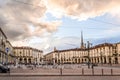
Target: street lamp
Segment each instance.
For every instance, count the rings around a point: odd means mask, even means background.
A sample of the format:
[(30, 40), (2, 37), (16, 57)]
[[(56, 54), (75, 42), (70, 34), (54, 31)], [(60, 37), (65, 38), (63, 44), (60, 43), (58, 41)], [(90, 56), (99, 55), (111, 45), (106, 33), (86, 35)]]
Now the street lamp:
[(87, 46), (88, 54), (87, 59), (88, 57), (88, 68), (90, 68), (90, 45), (92, 45), (88, 40), (87, 42)]

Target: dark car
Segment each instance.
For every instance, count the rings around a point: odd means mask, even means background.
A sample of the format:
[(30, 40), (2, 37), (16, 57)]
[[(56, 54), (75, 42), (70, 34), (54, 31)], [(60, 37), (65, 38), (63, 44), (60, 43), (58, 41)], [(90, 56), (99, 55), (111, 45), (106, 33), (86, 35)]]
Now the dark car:
[(98, 66), (98, 64), (94, 63), (95, 64), (91, 64), (94, 66)]
[(6, 73), (10, 71), (10, 69), (8, 67), (1, 64), (0, 65), (0, 73)]

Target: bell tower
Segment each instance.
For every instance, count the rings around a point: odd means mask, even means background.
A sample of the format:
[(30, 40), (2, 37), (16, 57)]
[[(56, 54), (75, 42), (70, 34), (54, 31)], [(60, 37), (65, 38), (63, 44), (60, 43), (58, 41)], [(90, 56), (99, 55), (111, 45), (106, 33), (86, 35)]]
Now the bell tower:
[(83, 32), (81, 30), (81, 43), (80, 48), (82, 49), (86, 48), (85, 47), (83, 39)]

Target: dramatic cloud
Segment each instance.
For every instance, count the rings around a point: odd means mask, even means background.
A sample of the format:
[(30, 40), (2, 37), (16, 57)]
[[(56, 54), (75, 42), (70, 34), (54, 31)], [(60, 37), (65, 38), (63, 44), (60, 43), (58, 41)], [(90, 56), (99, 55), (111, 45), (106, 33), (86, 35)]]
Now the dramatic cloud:
[(43, 23), (40, 19), (44, 16), (45, 16), (46, 10), (46, 6), (45, 6), (43, 1), (41, 0), (0, 0), (0, 26), (4, 31), (5, 32), (9, 39), (14, 40), (19, 40), (30, 37), (35, 36), (40, 36), (44, 34), (44, 32), (46, 32), (50, 33), (56, 31), (58, 26), (60, 25), (60, 22), (59, 21), (47, 22), (44, 21)]
[(102, 15), (105, 13), (114, 13), (115, 15), (116, 11), (118, 14), (118, 10), (120, 13), (120, 7), (119, 3), (120, 5), (120, 0), (48, 0), (48, 10), (49, 8), (48, 12), (52, 13), (53, 15), (59, 18), (63, 16), (69, 16), (73, 18), (76, 18), (80, 20), (85, 20), (89, 18), (91, 18)]
[(84, 0), (85, 1), (81, 0), (0, 0), (0, 26), (5, 32), (9, 38), (10, 39), (15, 40), (22, 39), (33, 36), (40, 36), (47, 32), (49, 33), (53, 32), (57, 30), (57, 27), (62, 23), (59, 21), (54, 21), (50, 22), (42, 21), (41, 18), (46, 15), (46, 10), (48, 13), (52, 13), (54, 16), (58, 17), (61, 17), (66, 16), (79, 19), (79, 20), (83, 20), (101, 15), (108, 12), (115, 15), (120, 15), (118, 14), (120, 11), (120, 4), (119, 6), (120, 0)]
[[(53, 50), (54, 45), (55, 46), (62, 49), (65, 48), (70, 48), (67, 46), (71, 46), (68, 44), (68, 45), (65, 43), (72, 43), (77, 42), (76, 45), (79, 46), (79, 38), (71, 37), (73, 38), (60, 38), (62, 39), (54, 38), (49, 36), (49, 38), (47, 35), (50, 35), (50, 33), (55, 32), (58, 28), (60, 25), (62, 21), (62, 17), (69, 17), (73, 19), (83, 20), (87, 20), (89, 18), (94, 18), (94, 17), (103, 15), (106, 13), (107, 13), (113, 16), (120, 18), (120, 0), (0, 0), (0, 26), (4, 31), (7, 36), (13, 44), (18, 44), (19, 43), (28, 45), (28, 43), (32, 41), (23, 41), (27, 39), (30, 39), (28, 40), (34, 39), (30, 37), (35, 37), (46, 36), (48, 37), (48, 38), (44, 40), (43, 38), (42, 42), (43, 42), (40, 46), (40, 42), (38, 45), (38, 42), (33, 45), (34, 46), (41, 48), (39, 49), (43, 49), (48, 50), (51, 46)], [(47, 21), (45, 19), (41, 19), (45, 17), (46, 17), (46, 13), (51, 14), (55, 17), (56, 17), (55, 20), (51, 21), (51, 19)], [(116, 28), (118, 29), (113, 32), (111, 28), (103, 33), (107, 32), (115, 33), (118, 34), (115, 31), (119, 31), (119, 28)], [(47, 17), (49, 17), (48, 15)], [(107, 34), (109, 33), (105, 33)], [(74, 45), (73, 47), (75, 47)], [(53, 42), (55, 43), (52, 43)]]

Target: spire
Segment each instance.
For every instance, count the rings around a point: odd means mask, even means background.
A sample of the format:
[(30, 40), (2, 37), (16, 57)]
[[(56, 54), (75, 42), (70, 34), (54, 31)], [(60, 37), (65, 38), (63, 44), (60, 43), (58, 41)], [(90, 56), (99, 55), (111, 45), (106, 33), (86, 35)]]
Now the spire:
[(83, 34), (81, 30), (81, 44), (80, 48), (83, 48), (81, 49), (85, 48), (83, 38)]

